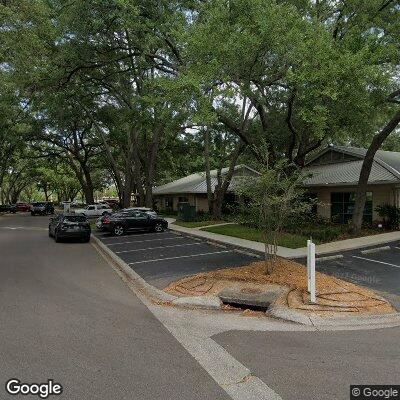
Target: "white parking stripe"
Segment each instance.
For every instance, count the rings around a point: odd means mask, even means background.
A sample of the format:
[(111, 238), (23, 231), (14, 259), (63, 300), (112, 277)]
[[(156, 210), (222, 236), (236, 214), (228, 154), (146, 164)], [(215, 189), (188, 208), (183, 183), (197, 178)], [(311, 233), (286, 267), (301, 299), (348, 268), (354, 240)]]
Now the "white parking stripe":
[[(154, 232), (150, 233), (150, 234), (147, 232), (140, 234), (136, 233), (131, 237), (140, 237), (145, 236), (149, 237), (149, 235), (156, 235), (158, 236), (163, 234), (164, 235), (171, 234), (176, 236), (180, 236), (180, 235), (172, 233), (164, 232), (160, 232), (158, 233)], [(109, 236), (106, 234), (102, 236), (101, 237), (106, 240), (111, 240), (120, 239), (120, 237), (116, 236)]]
[(151, 242), (155, 241), (172, 240), (179, 239), (183, 239), (183, 237), (179, 236), (177, 237), (168, 238), (158, 239), (153, 239), (138, 241), (129, 241), (113, 243), (104, 243), (105, 245), (110, 246), (118, 245), (122, 244), (137, 243)]
[(368, 261), (377, 263), (386, 265), (398, 268), (400, 268), (400, 266), (398, 265), (393, 264), (385, 262), (375, 260), (362, 257), (356, 256), (351, 256), (358, 259), (366, 260)]
[(191, 246), (203, 244), (202, 242), (196, 242), (194, 243), (190, 243), (174, 245), (161, 246), (144, 248), (139, 249), (127, 250), (114, 252), (117, 254), (133, 252), (148, 250), (158, 249), (167, 248), (179, 247), (186, 246)]
[(204, 253), (188, 255), (172, 257), (163, 258), (147, 260), (128, 263), (129, 265), (133, 265), (143, 263), (155, 262), (159, 261), (175, 259), (183, 258), (187, 258), (194, 257), (210, 255), (215, 254), (228, 253), (233, 251), (229, 250), (226, 250), (228, 251), (224, 251), (212, 252)]

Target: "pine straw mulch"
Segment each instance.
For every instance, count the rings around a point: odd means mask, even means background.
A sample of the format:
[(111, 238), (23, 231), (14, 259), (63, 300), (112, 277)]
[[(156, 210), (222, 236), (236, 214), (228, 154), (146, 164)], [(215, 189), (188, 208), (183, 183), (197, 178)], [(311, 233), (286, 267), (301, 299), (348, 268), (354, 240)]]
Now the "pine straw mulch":
[(226, 287), (241, 285), (247, 291), (267, 291), (271, 285), (279, 285), (286, 289), (276, 302), (276, 304), (283, 304), (303, 312), (311, 312), (326, 315), (354, 313), (373, 314), (381, 314), (397, 312), (388, 301), (369, 289), (354, 284), (316, 271), (317, 304), (310, 304), (310, 299), (307, 289), (307, 274), (306, 267), (294, 261), (279, 258), (271, 275), (265, 274), (265, 262), (257, 262), (241, 267), (223, 269), (187, 277), (171, 284), (165, 289), (166, 292), (179, 296), (207, 296), (216, 295)]

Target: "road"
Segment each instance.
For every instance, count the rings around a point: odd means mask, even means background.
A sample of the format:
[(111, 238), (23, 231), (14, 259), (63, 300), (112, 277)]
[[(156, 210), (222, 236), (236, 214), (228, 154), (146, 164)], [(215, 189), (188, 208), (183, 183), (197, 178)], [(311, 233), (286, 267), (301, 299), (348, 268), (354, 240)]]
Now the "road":
[[(46, 217), (17, 216), (3, 218), (0, 223), (0, 324), (1, 328), (0, 351), (1, 399), (10, 399), (3, 389), (7, 379), (16, 377), (25, 382), (42, 382), (52, 378), (63, 385), (64, 393), (61, 398), (70, 399), (121, 399), (225, 399), (229, 398), (163, 326), (135, 296), (98, 254), (90, 244), (74, 243), (57, 244), (47, 237), (47, 232), (42, 230), (46, 225)], [(12, 230), (3, 227), (21, 227)]]
[(210, 399), (259, 400), (272, 398), (271, 392), (276, 394), (276, 399), (292, 400), (348, 399), (350, 383), (400, 384), (400, 328), (353, 331), (320, 331), (265, 318), (253, 318), (208, 312), (183, 311), (149, 304), (135, 295), (90, 244), (76, 243), (56, 243), (47, 237), (46, 227), (47, 217), (16, 216), (0, 217), (0, 399), (37, 398), (31, 396), (11, 397), (1, 388), (9, 378), (14, 377), (24, 382), (43, 382), (51, 378), (63, 385), (64, 393), (52, 399), (99, 399), (103, 400), (140, 399)]

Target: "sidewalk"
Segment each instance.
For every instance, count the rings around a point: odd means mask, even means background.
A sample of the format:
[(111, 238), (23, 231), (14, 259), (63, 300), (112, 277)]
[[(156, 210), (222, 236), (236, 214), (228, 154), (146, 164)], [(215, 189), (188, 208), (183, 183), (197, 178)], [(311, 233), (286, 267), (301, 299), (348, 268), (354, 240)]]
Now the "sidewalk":
[[(378, 245), (393, 241), (400, 240), (400, 232), (390, 232), (381, 234), (332, 242), (319, 245), (316, 246), (316, 255), (324, 255), (344, 251)], [(264, 253), (264, 243), (209, 232), (196, 228), (188, 228), (172, 224), (176, 219), (167, 218), (168, 223), (171, 230), (191, 235), (208, 240), (217, 242), (253, 251)], [(294, 249), (278, 246), (278, 256), (286, 258), (302, 258), (307, 256), (307, 247)]]

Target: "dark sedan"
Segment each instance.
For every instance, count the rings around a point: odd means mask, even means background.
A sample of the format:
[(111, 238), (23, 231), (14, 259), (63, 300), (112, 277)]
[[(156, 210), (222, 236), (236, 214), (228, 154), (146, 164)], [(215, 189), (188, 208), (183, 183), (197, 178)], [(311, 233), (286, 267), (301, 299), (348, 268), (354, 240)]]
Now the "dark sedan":
[(31, 206), (31, 214), (32, 216), (39, 215), (45, 215), (54, 214), (54, 207), (51, 203), (47, 202), (33, 202)]
[(11, 204), (1, 205), (0, 203), (0, 212), (11, 213), (15, 213), (17, 212), (17, 208), (15, 204)]
[(119, 236), (131, 231), (145, 231), (162, 232), (167, 229), (168, 225), (167, 221), (161, 218), (150, 215), (145, 212), (132, 210), (133, 211), (126, 211), (117, 213), (107, 216), (103, 219), (103, 227), (108, 231), (114, 235)]
[(80, 239), (86, 242), (90, 241), (91, 230), (89, 222), (85, 216), (72, 214), (60, 214), (55, 217), (50, 219), (49, 228), (49, 236), (54, 238), (57, 243), (62, 239)]

